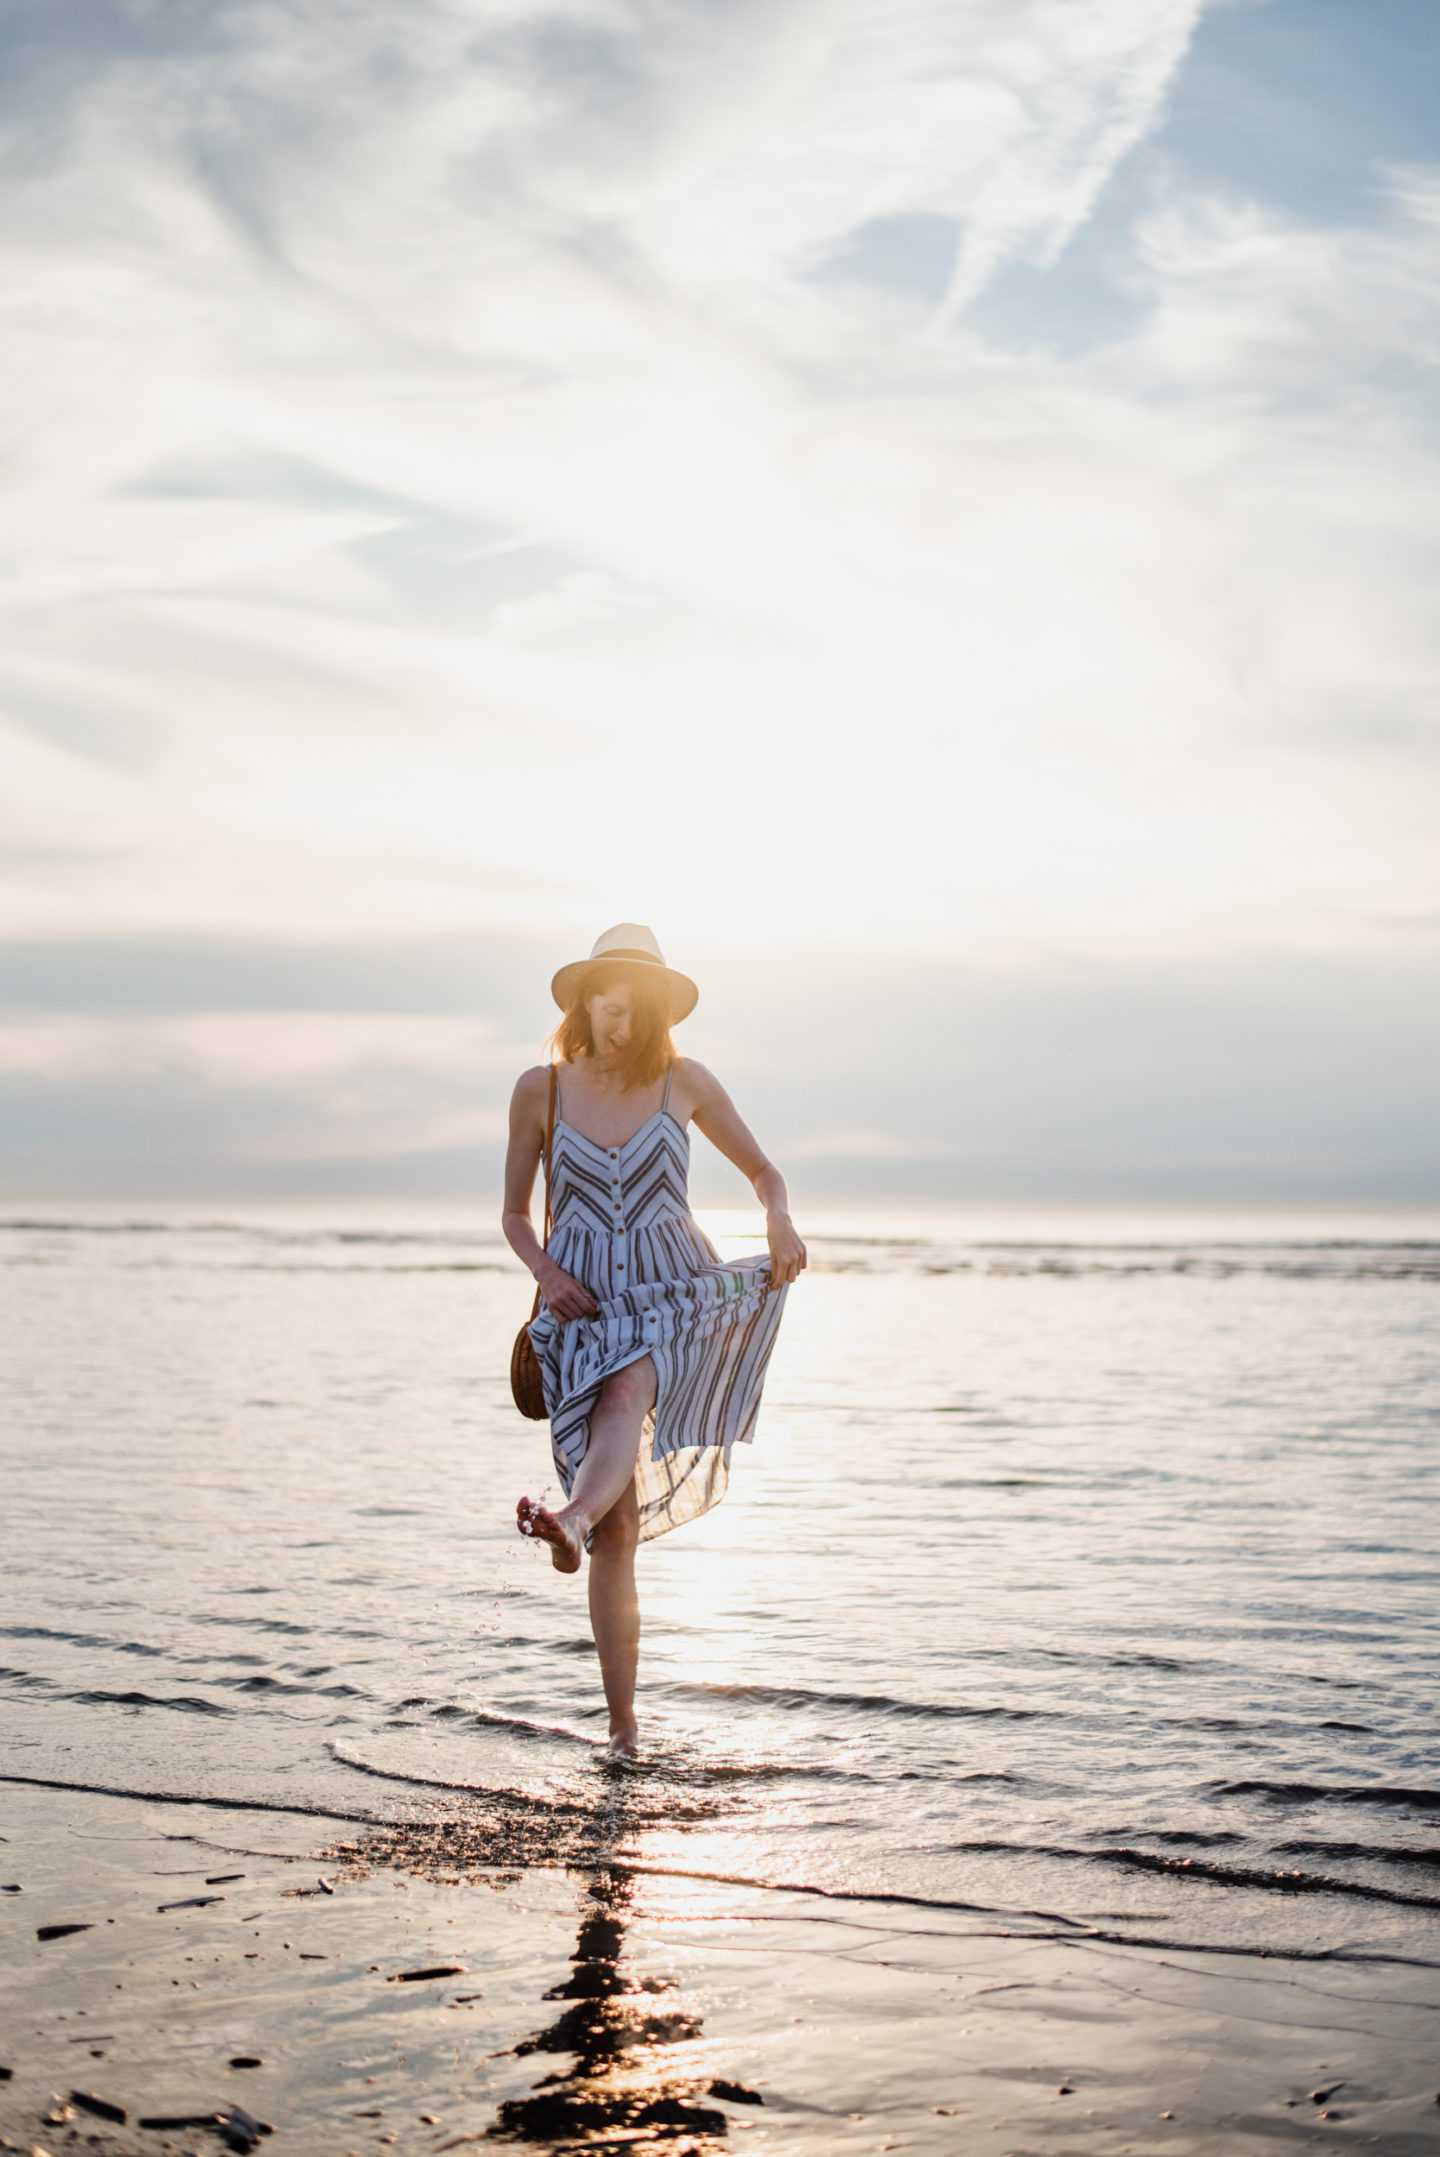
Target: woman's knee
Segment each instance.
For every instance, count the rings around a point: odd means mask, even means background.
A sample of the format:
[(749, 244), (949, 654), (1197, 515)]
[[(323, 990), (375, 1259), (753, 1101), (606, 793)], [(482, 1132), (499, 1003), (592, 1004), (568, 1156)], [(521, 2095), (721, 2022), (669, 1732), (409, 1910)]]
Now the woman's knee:
[(611, 1555), (633, 1552), (639, 1540), (639, 1514), (633, 1483), (594, 1527), (592, 1547)]
[(600, 1401), (606, 1406), (646, 1412), (655, 1400), (657, 1381), (653, 1363), (649, 1355), (613, 1373), (603, 1382)]

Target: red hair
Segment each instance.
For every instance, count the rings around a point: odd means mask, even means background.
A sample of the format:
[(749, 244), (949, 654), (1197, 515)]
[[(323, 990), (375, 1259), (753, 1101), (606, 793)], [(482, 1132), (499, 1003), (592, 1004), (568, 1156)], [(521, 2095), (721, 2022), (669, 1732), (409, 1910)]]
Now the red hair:
[(587, 1001), (612, 986), (622, 984), (632, 989), (632, 1040), (621, 1067), (625, 1087), (639, 1087), (654, 1083), (677, 1059), (670, 1031), (669, 982), (656, 970), (642, 965), (597, 967), (583, 979), (567, 1010), (547, 1042), (553, 1060), (572, 1064), (579, 1056), (593, 1054), (594, 1042)]

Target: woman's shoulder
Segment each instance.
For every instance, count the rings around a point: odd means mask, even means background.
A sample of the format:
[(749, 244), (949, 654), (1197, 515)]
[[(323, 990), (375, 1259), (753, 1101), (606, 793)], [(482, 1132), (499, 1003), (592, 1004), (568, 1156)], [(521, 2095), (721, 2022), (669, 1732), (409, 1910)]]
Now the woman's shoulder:
[(532, 1067), (522, 1073), (516, 1083), (513, 1093), (513, 1102), (520, 1107), (534, 1105), (543, 1109), (548, 1097), (551, 1071), (555, 1066), (545, 1064)]
[(686, 1103), (688, 1114), (693, 1115), (696, 1109), (704, 1106), (719, 1091), (718, 1082), (708, 1068), (693, 1058), (677, 1056), (671, 1068), (671, 1083), (672, 1095), (677, 1090)]

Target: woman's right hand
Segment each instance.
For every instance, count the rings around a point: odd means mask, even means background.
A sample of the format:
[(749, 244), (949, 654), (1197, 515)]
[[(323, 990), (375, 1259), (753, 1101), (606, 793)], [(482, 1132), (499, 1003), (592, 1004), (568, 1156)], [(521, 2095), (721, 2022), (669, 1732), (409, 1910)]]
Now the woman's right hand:
[(547, 1258), (537, 1270), (537, 1279), (545, 1305), (559, 1319), (566, 1322), (597, 1314), (598, 1306), (592, 1294), (580, 1281)]

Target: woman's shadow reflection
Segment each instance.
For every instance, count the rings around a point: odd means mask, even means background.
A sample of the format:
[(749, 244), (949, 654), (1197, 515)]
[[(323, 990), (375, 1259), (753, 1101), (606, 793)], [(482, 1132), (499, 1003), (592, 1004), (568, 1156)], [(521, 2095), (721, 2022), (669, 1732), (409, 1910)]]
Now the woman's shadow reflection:
[(588, 1873), (571, 1975), (544, 1998), (569, 2003), (551, 2024), (515, 2047), (516, 2054), (569, 2054), (574, 2064), (543, 2076), (528, 2096), (503, 2101), (490, 2135), (565, 2146), (603, 2139), (607, 2148), (624, 2150), (634, 2141), (655, 2148), (683, 2135), (698, 2152), (728, 2132), (728, 2117), (705, 2097), (746, 2104), (760, 2104), (760, 2095), (735, 2082), (668, 2070), (664, 2048), (698, 2040), (703, 2025), (692, 2013), (659, 2004), (674, 1989), (667, 1980), (636, 1976), (626, 1968), (625, 1947), (636, 1878), (621, 1861), (597, 1863)]

